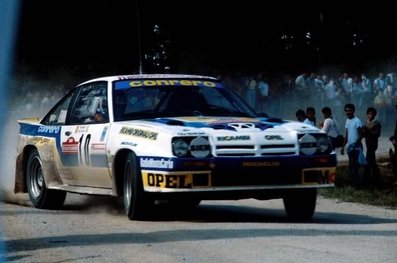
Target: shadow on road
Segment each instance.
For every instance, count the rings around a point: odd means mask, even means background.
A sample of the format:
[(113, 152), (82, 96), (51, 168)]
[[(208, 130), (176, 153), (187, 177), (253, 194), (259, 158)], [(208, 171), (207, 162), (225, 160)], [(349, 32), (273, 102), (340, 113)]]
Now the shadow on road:
[[(142, 220), (151, 222), (172, 221), (179, 221), (211, 223), (226, 223), (230, 222), (249, 223), (291, 223), (286, 214), (281, 201), (279, 208), (270, 208), (266, 207), (268, 201), (257, 201), (263, 203), (263, 206), (259, 207), (248, 206), (239, 202), (228, 201), (224, 202), (216, 201), (212, 204), (211, 201), (204, 201), (197, 207), (180, 206), (163, 204), (154, 206), (149, 209), (146, 217)], [(51, 213), (55, 216), (60, 216), (64, 214), (80, 214), (83, 216), (99, 214), (105, 214), (115, 217), (125, 217), (126, 223), (130, 222), (124, 212), (121, 198), (105, 196), (86, 196), (74, 195), (79, 197), (71, 202), (67, 202), (62, 210), (44, 210), (28, 207), (22, 210), (3, 210), (0, 216), (5, 216), (23, 214), (47, 214)], [(313, 219), (308, 222), (291, 222), (294, 223), (334, 224), (374, 224), (397, 223), (397, 218), (393, 219), (383, 218), (361, 214), (351, 214), (339, 212), (315, 212)]]
[(77, 247), (104, 245), (108, 244), (112, 245), (123, 244), (151, 244), (172, 242), (210, 240), (252, 238), (290, 236), (322, 236), (326, 235), (331, 236), (397, 236), (397, 230), (380, 231), (368, 230), (336, 230), (330, 229), (328, 230), (307, 228), (303, 229), (287, 228), (270, 228), (266, 229), (250, 228), (240, 228), (236, 227), (235, 229), (184, 229), (157, 231), (142, 233), (129, 232), (121, 233), (90, 234), (72, 235), (51, 236), (36, 238), (31, 238), (5, 241), (6, 252), (14, 252), (42, 250), (47, 248), (70, 247)]

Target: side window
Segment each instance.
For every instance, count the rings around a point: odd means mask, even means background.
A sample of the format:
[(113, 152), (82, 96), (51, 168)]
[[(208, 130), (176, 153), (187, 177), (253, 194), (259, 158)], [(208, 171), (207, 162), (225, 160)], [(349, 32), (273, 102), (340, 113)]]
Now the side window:
[(71, 112), (70, 121), (71, 124), (84, 124), (105, 123), (109, 121), (108, 112), (107, 89), (107, 82), (99, 82), (97, 83), (92, 83), (81, 87), (80, 92), (77, 97), (73, 108)]
[(69, 93), (61, 100), (59, 104), (54, 107), (45, 117), (42, 121), (42, 124), (49, 125), (64, 125), (66, 121), (67, 114), (70, 102), (76, 90)]

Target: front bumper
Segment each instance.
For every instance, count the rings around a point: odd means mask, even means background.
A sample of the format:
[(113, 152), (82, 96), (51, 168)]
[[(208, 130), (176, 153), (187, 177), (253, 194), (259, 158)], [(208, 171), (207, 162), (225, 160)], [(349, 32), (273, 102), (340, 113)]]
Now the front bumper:
[(322, 156), (283, 156), (260, 158), (256, 157), (246, 158), (229, 158), (179, 159), (175, 158), (165, 160), (173, 163), (172, 168), (159, 168), (151, 167), (151, 169), (142, 168), (143, 185), (146, 192), (156, 193), (221, 192), (258, 191), (266, 191), (272, 189), (320, 188), (334, 186), (334, 182), (336, 173), (336, 154)]

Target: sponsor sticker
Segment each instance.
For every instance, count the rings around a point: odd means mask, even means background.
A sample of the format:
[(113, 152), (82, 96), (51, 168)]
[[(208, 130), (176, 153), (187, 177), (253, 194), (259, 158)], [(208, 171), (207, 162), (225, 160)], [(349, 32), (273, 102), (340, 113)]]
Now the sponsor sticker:
[(137, 146), (137, 144), (132, 142), (126, 141), (122, 142), (121, 141), (121, 145), (126, 145), (133, 146), (133, 147)]
[(120, 89), (124, 89), (132, 87), (132, 88), (137, 87), (142, 87), (165, 86), (194, 86), (221, 88), (222, 84), (219, 82), (208, 80), (199, 80), (179, 79), (148, 79), (144, 80), (130, 80), (120, 81), (116, 82), (115, 87), (116, 90)]
[(69, 137), (66, 142), (62, 142), (62, 152), (65, 153), (74, 154), (79, 152), (78, 146), (79, 144), (80, 143), (73, 138), (74, 137)]
[(131, 136), (143, 138), (151, 140), (157, 140), (158, 133), (156, 132), (149, 131), (145, 130), (132, 128), (126, 127), (122, 127), (120, 131), (120, 134), (130, 135)]
[(38, 129), (38, 133), (39, 133), (56, 134), (60, 132), (60, 126), (39, 126)]
[(244, 167), (276, 167), (280, 166), (280, 162), (243, 162), (242, 165)]
[(174, 162), (171, 160), (163, 159), (145, 158), (141, 158), (140, 162), (140, 166), (143, 168), (156, 168), (169, 169), (173, 169), (174, 165)]
[(250, 140), (250, 136), (248, 135), (238, 135), (234, 136), (218, 136), (217, 139), (219, 141), (243, 141)]
[(102, 154), (106, 152), (106, 144), (102, 143), (92, 143), (91, 146), (91, 153), (94, 154)]
[(143, 172), (143, 180), (145, 186), (153, 187), (166, 188), (183, 188), (206, 187), (211, 187), (211, 174), (207, 173), (193, 173), (189, 172), (175, 173), (161, 173), (147, 172)]
[(265, 135), (265, 139), (268, 140), (284, 140), (284, 138), (279, 135)]
[(83, 133), (88, 132), (89, 126), (87, 125), (83, 125), (85, 126), (77, 126), (75, 132), (76, 133)]
[(189, 149), (192, 155), (197, 158), (202, 158), (207, 157), (210, 153), (210, 145), (208, 140), (202, 137), (195, 137), (191, 142), (189, 146)]

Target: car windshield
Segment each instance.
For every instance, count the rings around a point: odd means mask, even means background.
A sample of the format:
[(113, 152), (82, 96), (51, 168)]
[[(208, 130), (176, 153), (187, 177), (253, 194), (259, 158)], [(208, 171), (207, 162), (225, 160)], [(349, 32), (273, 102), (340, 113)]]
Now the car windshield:
[(173, 80), (123, 80), (115, 82), (113, 88), (113, 104), (114, 120), (119, 121), (164, 117), (203, 116), (247, 117), (255, 117), (255, 112), (235, 94), (231, 90), (226, 88), (219, 82), (203, 80)]

